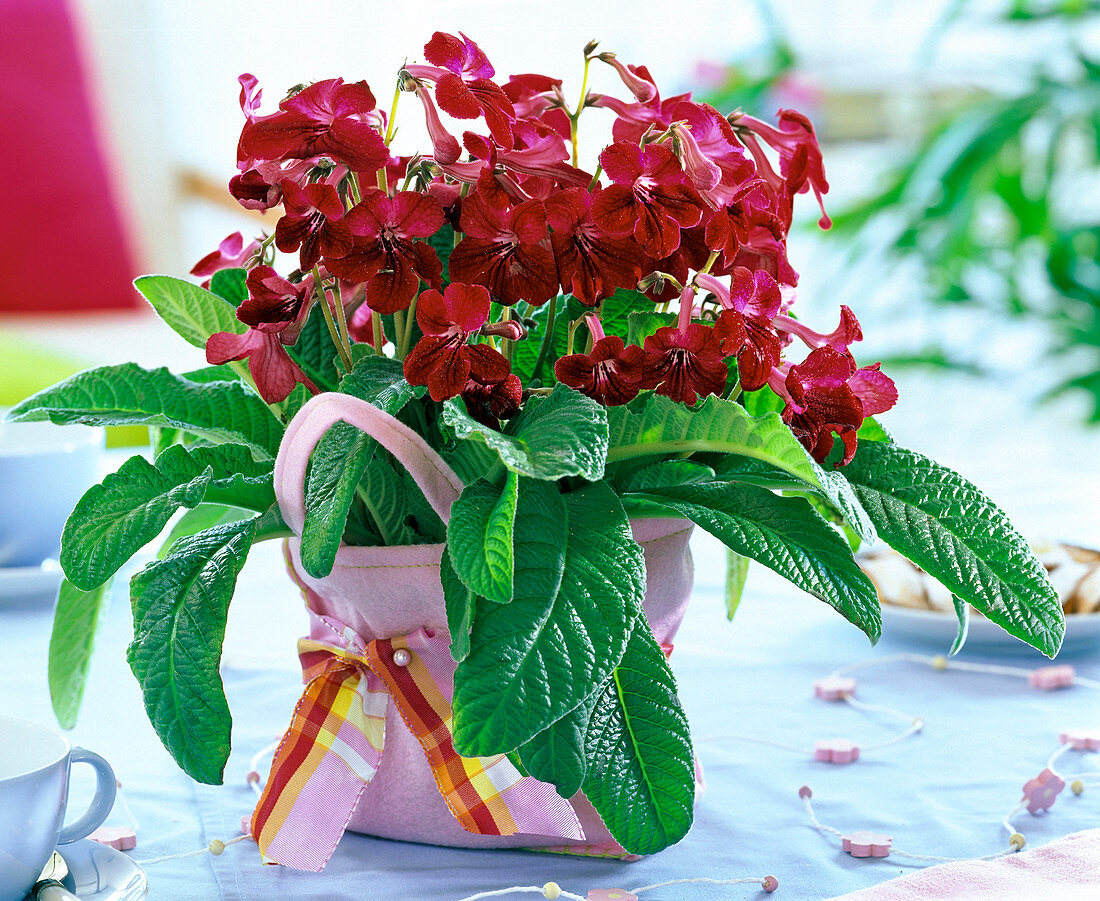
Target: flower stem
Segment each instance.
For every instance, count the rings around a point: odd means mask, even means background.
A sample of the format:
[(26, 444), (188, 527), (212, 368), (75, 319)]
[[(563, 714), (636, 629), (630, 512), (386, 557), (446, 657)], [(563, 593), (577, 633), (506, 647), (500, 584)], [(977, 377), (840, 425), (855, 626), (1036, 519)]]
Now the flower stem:
[(408, 309), (404, 332), (398, 347), (398, 359), (404, 359), (408, 353), (415, 320), (416, 308), (418, 300), (418, 295), (413, 299)]
[(345, 311), (342, 304), (341, 299), (337, 290), (333, 296), (333, 309), (335, 313), (337, 326), (341, 337), (343, 349), (346, 351), (349, 365), (353, 359), (351, 351), (351, 341), (347, 323)]
[[(502, 344), (503, 354), (510, 367), (512, 363), (515, 341), (511, 340), (504, 340), (502, 337)], [(510, 307), (505, 307), (502, 313), (501, 322), (509, 322), (512, 317), (512, 311)]]
[(396, 84), (387, 127), (384, 138), (384, 142), (388, 148), (396, 133), (396, 129), (395, 124), (396, 120), (398, 100), (401, 93), (400, 80)]
[(580, 98), (576, 110), (569, 115), (571, 134), (572, 156), (572, 164), (575, 168), (578, 164), (578, 125), (579, 117), (584, 108), (587, 95), (587, 84), (591, 60), (586, 53)]
[(546, 360), (552, 340), (555, 322), (557, 307), (557, 296), (550, 298), (548, 310), (546, 329), (532, 374), (532, 381), (539, 379), (542, 368)]
[(588, 188), (589, 192), (593, 191), (597, 186), (599, 182), (600, 175), (602, 174), (602, 165), (597, 165), (593, 178)]
[(378, 312), (372, 310), (371, 318), (375, 352), (379, 355), (383, 355), (382, 342), (383, 342), (381, 316)]
[(343, 338), (333, 317), (333, 312), (328, 303), (328, 296), (323, 287), (323, 283), (320, 274), (319, 269), (316, 265), (313, 269), (314, 289), (318, 294), (324, 317), (331, 337), (346, 371), (350, 371), (352, 367), (350, 349), (344, 346)]
[(403, 337), (405, 330), (405, 314), (403, 310), (397, 310), (393, 315), (394, 331), (393, 342), (396, 350), (399, 346), (399, 342)]

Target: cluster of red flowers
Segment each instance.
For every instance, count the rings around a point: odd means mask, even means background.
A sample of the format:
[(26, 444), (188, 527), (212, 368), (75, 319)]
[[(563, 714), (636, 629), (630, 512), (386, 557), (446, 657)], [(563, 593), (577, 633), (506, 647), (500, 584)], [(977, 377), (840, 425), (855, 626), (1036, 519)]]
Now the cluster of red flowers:
[[(581, 103), (570, 111), (558, 79), (527, 73), (498, 84), (486, 55), (469, 38), (436, 33), (423, 49), (426, 63), (406, 65), (398, 74), (398, 89), (415, 94), (425, 116), (432, 152), (408, 158), (390, 155), (393, 125), (365, 82), (322, 81), (292, 91), (272, 114), (260, 115), (261, 93), (253, 76), (241, 76), (241, 104), (246, 120), (238, 146), (238, 170), (229, 190), (248, 209), (283, 209), (271, 238), (247, 246), (234, 235), (194, 270), (204, 276), (223, 266), (247, 265), (249, 297), (237, 311), (248, 332), (212, 335), (206, 353), (213, 363), (247, 358), (260, 393), (270, 402), (284, 399), (297, 382), (316, 389), (287, 354), (314, 302), (325, 303), (354, 340), (384, 344), (379, 315), (394, 314), (391, 339), (411, 384), (426, 385), (435, 401), (462, 395), (471, 413), (495, 425), (521, 408), (525, 388), (512, 370), (508, 343), (528, 339), (521, 321), (558, 294), (570, 294), (586, 307), (587, 346), (554, 362), (556, 379), (608, 405), (624, 404), (648, 389), (688, 404), (729, 389), (729, 359), (735, 359), (741, 391), (773, 390), (785, 401), (784, 420), (815, 457), (824, 460), (838, 435), (850, 460), (862, 418), (889, 409), (897, 397), (892, 383), (877, 367), (857, 368), (848, 346), (862, 337), (855, 316), (845, 307), (837, 330), (819, 334), (788, 315), (798, 277), (785, 254), (794, 194), (813, 191), (819, 201), (828, 188), (813, 126), (798, 112), (781, 110), (775, 127), (738, 112), (727, 116), (685, 94), (663, 99), (645, 66), (625, 66), (612, 54), (585, 48), (585, 87), (592, 62), (611, 65), (630, 95), (625, 99), (584, 91)], [(641, 347), (602, 332), (602, 303), (619, 289), (640, 290), (659, 311), (679, 301), (679, 320), (644, 337)], [(576, 167), (577, 120), (589, 106), (614, 114), (613, 143), (602, 149), (595, 174)], [(427, 239), (449, 226), (456, 235), (445, 288), (441, 259)], [(267, 265), (271, 241), (281, 252), (298, 254), (299, 269), (284, 280)], [(810, 349), (802, 363), (784, 362), (784, 351), (796, 337)], [(458, 139), (444, 124), (438, 112), (476, 123)], [(411, 347), (413, 308), (421, 337)], [(504, 316), (490, 322), (493, 301)]]

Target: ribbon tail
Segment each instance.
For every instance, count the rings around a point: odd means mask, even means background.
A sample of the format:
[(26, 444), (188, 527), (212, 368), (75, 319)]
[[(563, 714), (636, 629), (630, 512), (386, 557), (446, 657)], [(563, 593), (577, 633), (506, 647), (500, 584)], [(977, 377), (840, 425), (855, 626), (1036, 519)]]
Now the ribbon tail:
[(317, 872), (324, 868), (342, 836), (361, 795), (378, 769), (384, 746), (387, 693), (357, 667), (340, 664), (328, 668), (310, 681), (294, 712), (290, 726), (276, 752), (269, 777), (251, 821), (251, 834), (258, 844), (265, 861)]
[[(372, 670), (385, 683), (405, 723), (423, 747), (441, 795), (457, 822), (470, 833), (507, 836), (520, 832), (582, 841), (584, 832), (571, 805), (557, 794), (553, 786), (522, 775), (506, 756), (467, 758), (458, 754), (453, 745), (451, 704), (431, 670), (441, 663), (434, 658), (447, 650), (422, 641), (397, 638), (371, 641), (366, 652)], [(400, 664), (394, 663), (394, 650), (408, 650), (408, 660)]]

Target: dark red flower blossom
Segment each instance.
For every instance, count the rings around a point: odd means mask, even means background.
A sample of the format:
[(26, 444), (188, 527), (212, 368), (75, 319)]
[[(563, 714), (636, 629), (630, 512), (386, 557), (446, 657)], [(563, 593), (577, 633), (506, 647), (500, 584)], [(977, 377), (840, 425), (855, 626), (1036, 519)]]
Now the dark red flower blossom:
[(441, 285), (442, 264), (429, 244), (413, 239), (430, 237), (444, 225), (443, 207), (432, 197), (416, 192), (399, 192), (391, 197), (378, 189), (365, 192), (361, 201), (344, 218), (354, 237), (353, 249), (338, 259), (325, 260), (326, 268), (336, 276), (354, 282), (366, 282), (366, 303), (373, 310), (383, 313), (406, 309), (416, 294), (420, 279), (438, 289)]
[(302, 270), (309, 271), (323, 256), (329, 259), (340, 258), (353, 249), (353, 238), (348, 223), (343, 220), (344, 207), (334, 187), (321, 183), (309, 184), (302, 188), (290, 180), (282, 183), (286, 215), (276, 224), (275, 244), (282, 252), (291, 252), (300, 247), (300, 262)]
[(279, 334), (251, 327), (244, 334), (238, 335), (227, 332), (219, 332), (211, 335), (206, 344), (206, 360), (212, 364), (222, 364), (247, 358), (249, 371), (261, 396), (267, 403), (274, 403), (284, 400), (291, 392), (297, 383), (303, 383), (314, 395), (319, 391), (306, 375), (288, 355)]
[[(235, 232), (222, 240), (216, 250), (206, 255), (195, 264), (191, 270), (192, 275), (200, 277), (212, 276), (216, 272), (224, 269), (242, 267), (255, 254), (259, 247), (259, 242), (254, 240), (246, 245), (241, 232)], [(208, 282), (203, 286), (208, 286)]]
[(624, 346), (622, 338), (614, 335), (606, 337), (590, 317), (589, 322), (596, 340), (590, 354), (576, 353), (559, 358), (555, 365), (555, 375), (557, 380), (608, 406), (623, 405), (636, 397), (642, 387), (647, 367), (647, 354), (637, 345)]
[(856, 433), (863, 420), (865, 413), (862, 401), (848, 384), (857, 369), (850, 354), (825, 346), (813, 350), (801, 364), (792, 365), (782, 385), (789, 400), (781, 416), (792, 432), (818, 462), (824, 462), (834, 444), (834, 433), (843, 441), (845, 449), (840, 465), (848, 464), (855, 454), (857, 443)]
[(504, 356), (486, 344), (467, 344), (468, 338), (479, 331), (488, 320), (490, 309), (490, 295), (484, 287), (455, 282), (447, 286), (443, 295), (435, 290), (427, 290), (420, 295), (415, 318), (424, 335), (404, 360), (404, 373), (407, 380), (413, 385), (426, 385), (433, 400), (441, 401), (461, 393), (471, 378), (483, 384), (491, 384), (504, 380), (511, 370)]
[(741, 266), (733, 270), (730, 290), (713, 276), (700, 274), (697, 278), (698, 285), (711, 291), (717, 296), (723, 308), (714, 327), (715, 334), (719, 338), (724, 355), (737, 357), (741, 384), (744, 390), (753, 391), (762, 387), (769, 381), (773, 368), (781, 363), (782, 344), (772, 324), (782, 304), (782, 296), (778, 285), (770, 275), (760, 269), (753, 273)]
[(711, 326), (691, 322), (694, 293), (688, 286), (681, 294), (681, 307), (678, 325), (659, 328), (654, 335), (647, 336), (643, 346), (647, 354), (645, 387), (655, 387), (657, 393), (690, 406), (696, 402), (698, 395), (722, 394), (728, 373), (718, 339)]
[[(649, 258), (643, 262), (642, 273), (662, 272), (672, 276), (681, 284), (686, 284), (689, 280), (689, 272), (703, 269), (709, 253), (704, 240), (704, 227), (700, 225), (682, 230), (680, 244), (672, 254), (660, 260)], [(647, 297), (657, 302), (666, 302), (674, 300), (678, 294), (678, 288), (670, 281), (665, 281), (662, 290), (656, 283), (644, 291)]]
[(512, 148), (511, 124), (516, 117), (512, 103), (500, 86), (490, 80), (496, 72), (476, 43), (462, 34), (458, 37), (437, 31), (424, 48), (426, 60), (433, 65), (406, 65), (405, 70), (415, 78), (431, 81), (436, 84), (436, 99), (441, 109), (457, 119), (471, 119), (483, 116), (495, 141), (504, 149)]
[(647, 101), (638, 100), (638, 94), (631, 88), (637, 102), (629, 103), (607, 95), (589, 94), (588, 105), (610, 109), (618, 116), (613, 125), (613, 140), (638, 144), (645, 133), (652, 128), (658, 132), (667, 129), (673, 120), (672, 111), (682, 101), (690, 99), (690, 94), (678, 95), (665, 100), (661, 99), (653, 78), (645, 66), (627, 65), (626, 70), (633, 78), (653, 84), (653, 96)]
[(230, 193), (244, 208), (260, 211), (268, 210), (282, 201), (282, 192), (278, 185), (270, 183), (258, 169), (251, 168), (233, 177), (228, 184)]
[(538, 74), (518, 74), (510, 76), (508, 83), (503, 86), (503, 90), (511, 102), (518, 121), (536, 119), (552, 128), (567, 141), (571, 136), (571, 128), (568, 116), (559, 104), (561, 80)]
[(723, 205), (755, 171), (752, 163), (744, 156), (744, 149), (730, 124), (717, 110), (707, 104), (683, 101), (676, 104), (672, 110), (673, 124), (673, 129), (681, 146), (681, 154), (686, 172), (700, 191), (705, 191), (713, 206)]
[(775, 239), (782, 240), (785, 233), (781, 222), (773, 212), (774, 198), (769, 194), (767, 183), (755, 176), (755, 168), (750, 161), (743, 159), (742, 180), (739, 186), (729, 194), (728, 201), (713, 213), (706, 225), (705, 240), (709, 249), (718, 251), (722, 254), (721, 261), (724, 267), (730, 267), (742, 246), (750, 245), (754, 237), (754, 229), (761, 226)]
[(246, 123), (240, 138), (239, 151), (254, 160), (309, 159), (325, 155), (345, 164), (356, 171), (374, 171), (385, 165), (389, 158), (389, 152), (377, 130), (383, 118), (375, 111), (376, 101), (365, 81), (347, 84), (338, 78), (316, 82), (281, 102), (279, 111), (269, 116), (254, 116)]
[(471, 378), (461, 393), (469, 414), (476, 420), (493, 429), (499, 428), (499, 420), (512, 418), (520, 410), (523, 390), (519, 377), (510, 373), (503, 380), (492, 383), (483, 383)]
[(562, 287), (587, 306), (594, 306), (602, 299), (612, 295), (617, 288), (634, 288), (640, 278), (644, 254), (631, 236), (610, 236), (595, 223), (592, 214), (592, 196), (585, 188), (574, 187), (551, 195), (545, 202), (547, 220), (552, 229), (551, 242)]
[(415, 92), (424, 109), (427, 129), (432, 142), (435, 161), (441, 165), (448, 165), (457, 161), (461, 153), (461, 148), (457, 140), (445, 127), (439, 117), (430, 93), (424, 85), (416, 82)]
[(311, 298), (314, 285), (312, 277), (308, 276), (296, 285), (284, 279), (270, 266), (262, 265), (254, 268), (247, 274), (246, 285), (249, 297), (237, 308), (237, 318), (255, 329), (280, 335), (284, 344), (294, 344), (311, 306)]
[(680, 163), (670, 149), (658, 144), (649, 144), (643, 148), (625, 141), (619, 141), (606, 148), (600, 155), (600, 164), (614, 183), (599, 194), (593, 202), (593, 215), (596, 222), (610, 234), (632, 234), (647, 252), (658, 258), (668, 256), (680, 245), (680, 229), (698, 224), (702, 215), (702, 200), (694, 188), (686, 184)]
[(778, 129), (750, 116), (740, 115), (735, 123), (753, 134), (744, 134), (745, 142), (756, 159), (762, 177), (774, 180), (774, 172), (756, 145), (753, 135), (758, 135), (780, 154), (780, 170), (790, 193), (802, 193), (812, 188), (823, 213), (819, 222), (822, 228), (830, 228), (831, 222), (824, 209), (823, 196), (830, 189), (825, 176), (821, 152), (813, 127), (808, 118), (793, 110), (780, 110), (778, 114), (779, 124)]
[(557, 270), (553, 253), (545, 246), (547, 233), (546, 218), (542, 203), (536, 200), (521, 203), (509, 209), (500, 209), (487, 202), (475, 192), (463, 200), (460, 221), (464, 236), (451, 255), (449, 265), (450, 276), (456, 280), (484, 285), (500, 303), (510, 305), (520, 300), (540, 305), (558, 292)]
[(862, 331), (857, 318), (848, 306), (842, 305), (840, 311), (840, 320), (836, 329), (830, 333), (822, 333), (815, 331), (802, 322), (785, 315), (775, 316), (775, 326), (781, 333), (798, 336), (810, 349), (827, 346), (841, 352), (847, 352), (850, 344), (862, 340)]

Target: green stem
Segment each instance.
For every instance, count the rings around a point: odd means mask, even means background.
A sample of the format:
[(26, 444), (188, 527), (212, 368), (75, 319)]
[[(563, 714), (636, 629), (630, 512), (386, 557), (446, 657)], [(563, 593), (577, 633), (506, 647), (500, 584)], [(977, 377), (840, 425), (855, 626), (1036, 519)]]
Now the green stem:
[(580, 98), (576, 110), (569, 115), (571, 134), (572, 158), (572, 165), (577, 168), (578, 162), (578, 123), (580, 115), (585, 107), (585, 103), (587, 96), (587, 84), (591, 60), (586, 54)]
[(398, 358), (403, 360), (407, 355), (415, 321), (416, 308), (418, 300), (418, 296), (413, 298), (409, 307), (405, 325), (405, 329), (398, 347)]
[(557, 296), (550, 298), (546, 324), (546, 330), (541, 344), (539, 353), (532, 374), (532, 381), (539, 379), (541, 371), (547, 357), (552, 340), (555, 324), (557, 304)]
[(333, 317), (333, 313), (329, 306), (327, 293), (323, 290), (319, 269), (316, 265), (313, 270), (315, 289), (318, 293), (321, 306), (328, 330), (346, 371), (350, 372), (352, 368), (352, 363), (349, 350), (345, 350), (341, 334)]
[(398, 102), (401, 92), (399, 80), (396, 85), (390, 112), (389, 120), (384, 138), (384, 142), (388, 148), (397, 132), (395, 126)]
[(594, 190), (599, 183), (599, 179), (602, 172), (602, 165), (597, 165), (595, 173), (591, 182), (588, 189), (590, 192)]
[(372, 310), (371, 318), (375, 352), (379, 355), (383, 355), (382, 344), (383, 340), (382, 335), (382, 326), (380, 313)]
[(371, 502), (365, 490), (361, 485), (357, 485), (355, 491), (367, 512), (369, 513), (375, 525), (384, 544), (389, 547), (392, 543), (392, 535), (386, 527), (384, 523), (383, 519), (375, 507)]

